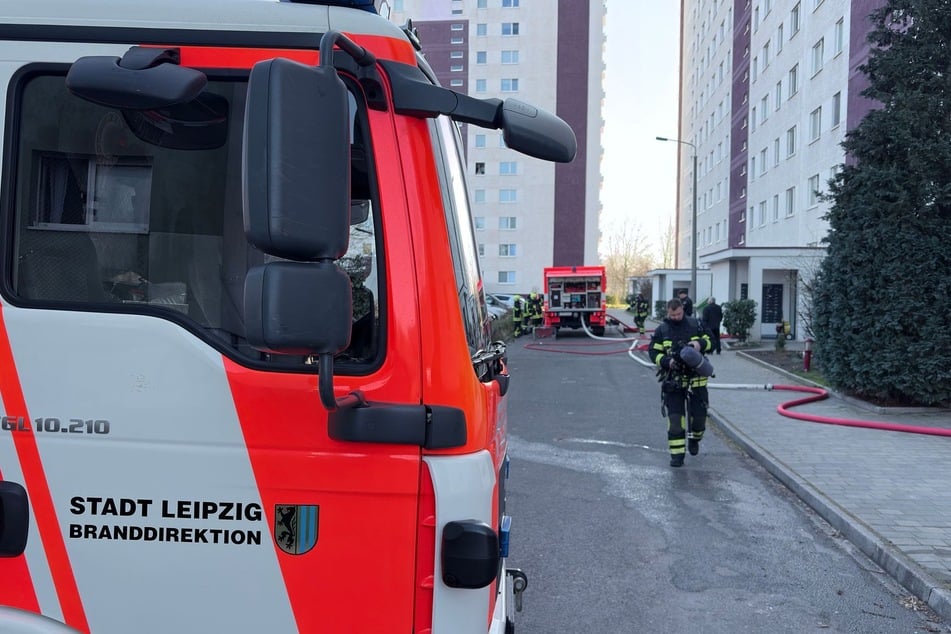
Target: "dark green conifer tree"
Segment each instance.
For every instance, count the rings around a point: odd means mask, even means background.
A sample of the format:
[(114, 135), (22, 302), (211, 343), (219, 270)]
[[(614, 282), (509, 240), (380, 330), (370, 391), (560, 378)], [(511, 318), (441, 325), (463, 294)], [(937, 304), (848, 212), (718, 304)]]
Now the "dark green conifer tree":
[(874, 47), (864, 70), (871, 84), (863, 94), (880, 103), (845, 139), (846, 165), (830, 182), (828, 254), (819, 271), (814, 298), (816, 354), (824, 374), (837, 389), (884, 402), (930, 404), (951, 402), (951, 3), (947, 0), (889, 0), (871, 16), (874, 27), (868, 38)]

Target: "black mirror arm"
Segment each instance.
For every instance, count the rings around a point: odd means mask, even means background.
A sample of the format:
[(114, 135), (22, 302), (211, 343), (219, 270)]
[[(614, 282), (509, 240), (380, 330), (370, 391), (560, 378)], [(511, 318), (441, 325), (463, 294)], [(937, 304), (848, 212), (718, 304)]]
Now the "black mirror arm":
[(354, 407), (366, 407), (367, 403), (363, 393), (358, 390), (339, 398), (335, 397), (333, 390), (333, 353), (321, 353), (318, 357), (318, 389), (321, 402), (325, 409), (330, 412), (340, 409), (346, 409)]
[(375, 56), (367, 50), (357, 44), (338, 31), (328, 31), (322, 36), (319, 46), (320, 62), (320, 66), (333, 67), (333, 49), (335, 44), (352, 57), (357, 64), (364, 67), (373, 65), (377, 62)]

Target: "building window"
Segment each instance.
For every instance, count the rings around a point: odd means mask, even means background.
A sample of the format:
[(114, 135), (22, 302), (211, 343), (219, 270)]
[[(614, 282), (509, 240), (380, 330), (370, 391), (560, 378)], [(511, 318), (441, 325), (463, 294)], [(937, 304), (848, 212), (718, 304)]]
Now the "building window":
[(777, 194), (773, 196), (772, 203), (772, 222), (778, 222), (779, 218), (779, 209), (780, 205), (779, 200), (779, 195)]
[(485, 230), (485, 218), (482, 216), (473, 216), (473, 225), (476, 230)]
[(475, 189), (474, 192), (474, 202), (478, 204), (482, 204), (486, 202), (486, 189)]
[(762, 98), (760, 104), (760, 124), (764, 123), (767, 119), (768, 111), (768, 94)]
[(404, 10), (404, 0), (393, 0), (393, 10), (399, 12), (403, 12)]
[(451, 51), (450, 54), (450, 58), (453, 59), (460, 59), (464, 58), (464, 51)]
[(824, 48), (824, 38), (820, 38), (818, 42), (812, 47), (812, 74), (815, 75), (823, 68)]
[(788, 81), (787, 79), (789, 98), (791, 99), (798, 91), (798, 64), (795, 64), (790, 70), (788, 74)]
[(833, 95), (832, 100), (831, 127), (834, 128), (840, 124), (841, 112), (841, 92), (838, 92)]
[(483, 162), (477, 162), (474, 164), (475, 174), (478, 175), (484, 175), (485, 173), (485, 163)]
[(488, 8), (487, 7), (487, 0), (477, 0), (477, 8), (482, 9)]
[(835, 23), (834, 34), (834, 55), (840, 54), (844, 48), (844, 19), (840, 19)]
[[(517, 189), (501, 189), (499, 192), (499, 203), (513, 203), (517, 202)], [(499, 228), (505, 228), (504, 226)]]
[(780, 149), (780, 139), (777, 137), (774, 141), (773, 147), (774, 161), (773, 160), (774, 167), (779, 165), (781, 152)]
[(464, 85), (464, 80), (462, 79), (451, 79), (450, 82), (450, 86), (453, 87), (460, 87)]
[(499, 218), (499, 229), (504, 230), (512, 230), (517, 229), (517, 218), (514, 216), (503, 216)]
[(506, 22), (502, 24), (502, 36), (515, 36), (519, 35), (519, 22)]
[(503, 78), (500, 82), (500, 88), (502, 92), (517, 92), (519, 89), (519, 82), (518, 78)]
[(770, 43), (768, 40), (764, 45), (762, 49), (762, 68), (765, 69), (768, 67), (770, 59)]
[(476, 79), (476, 93), (483, 93), (487, 91), (487, 86), (486, 79)]
[(767, 202), (764, 200), (759, 203), (758, 208), (758, 224), (760, 227), (765, 226), (766, 220), (766, 214)]
[(487, 63), (487, 51), (476, 51), (476, 64), (483, 65)]
[(787, 158), (788, 158), (794, 155), (796, 151), (796, 125), (787, 130), (786, 139), (786, 145), (787, 149), (786, 154)]
[(519, 0), (502, 0), (502, 8), (519, 8)]
[(463, 65), (459, 64), (457, 65), (451, 65), (450, 68), (450, 72), (459, 72), (463, 71), (464, 67)]
[(485, 255), (485, 247), (484, 243), (479, 243), (478, 246), (478, 253), (480, 257), (484, 257)]
[(782, 52), (783, 48), (784, 28), (784, 24), (780, 23), (777, 28), (776, 47), (776, 53), (777, 55)]
[(463, 14), (463, 10), (461, 9), (452, 9), (451, 11), (452, 15), (461, 15)]
[(464, 38), (462, 37), (453, 37), (450, 39), (450, 43), (454, 45), (459, 45), (464, 44)]
[(790, 39), (798, 33), (800, 29), (800, 3), (797, 2), (790, 12)]
[(487, 23), (477, 23), (476, 28), (476, 36), (483, 37), (487, 36)]
[(498, 253), (499, 257), (515, 257), (517, 254), (517, 249), (516, 244), (512, 243), (506, 244), (499, 244), (499, 248)]
[(818, 205), (820, 193), (820, 189), (819, 174), (815, 174), (808, 179), (808, 194), (809, 208)]
[(518, 173), (517, 161), (502, 161), (499, 165), (499, 173), (502, 175), (514, 175)]
[(516, 276), (515, 271), (498, 271), (498, 284), (513, 285), (516, 283)]
[(519, 63), (519, 50), (501, 50), (501, 64), (515, 64)]
[(791, 187), (786, 190), (785, 195), (785, 214), (787, 218), (793, 216), (795, 209), (794, 202), (795, 204), (795, 187)]
[(767, 148), (763, 148), (760, 153), (760, 177), (767, 172)]
[(452, 23), (450, 27), (451, 31), (463, 31), (465, 27), (464, 24), (458, 23)]
[(810, 112), (810, 142), (818, 140), (821, 134), (821, 106)]
[(486, 148), (486, 134), (476, 134), (474, 138), (474, 147), (479, 148)]
[(775, 103), (775, 110), (779, 110), (781, 106), (782, 100), (782, 81), (778, 81), (776, 85), (775, 90), (774, 105)]

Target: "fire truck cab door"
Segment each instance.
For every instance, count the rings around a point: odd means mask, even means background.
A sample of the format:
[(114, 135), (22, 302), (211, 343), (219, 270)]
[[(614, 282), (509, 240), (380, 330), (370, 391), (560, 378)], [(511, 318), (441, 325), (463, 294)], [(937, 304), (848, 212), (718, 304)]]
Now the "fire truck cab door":
[[(314, 358), (331, 353), (338, 397), (359, 392), (368, 400), (420, 406), (419, 342), (404, 326), (417, 321), (411, 249), (395, 241), (408, 232), (398, 213), (383, 232), (385, 200), (402, 197), (400, 182), (377, 183), (374, 136), (393, 137), (387, 116), (372, 116), (356, 82), (345, 83), (342, 165), (309, 166), (316, 182), (322, 170), (349, 183), (332, 198), (316, 190), (298, 205), (333, 207), (333, 228), (288, 215), (285, 224), (249, 226), (243, 216), (242, 189), (242, 157), (247, 129), (248, 78), (252, 62), (277, 57), (275, 51), (177, 46), (181, 66), (199, 70), (208, 79), (186, 108), (150, 103), (137, 109), (98, 103), (70, 91), (66, 78), (73, 61), (90, 55), (123, 58), (130, 46), (88, 43), (0, 42), (0, 87), (6, 97), (0, 217), (4, 234), (0, 313), (0, 479), (24, 486), (30, 502), (29, 527), (24, 555), (0, 558), (1, 603), (50, 617), (82, 631), (99, 633), (217, 631), (226, 632), (409, 631), (413, 622), (421, 447), (408, 443), (350, 442), (333, 439)], [(301, 324), (313, 338), (296, 350), (286, 331), (274, 330), (272, 299), (279, 304), (283, 325)], [(300, 62), (315, 64), (316, 51), (299, 51)], [(277, 286), (260, 281), (276, 271)], [(321, 108), (301, 108), (319, 119)], [(408, 293), (390, 295), (401, 283)]]

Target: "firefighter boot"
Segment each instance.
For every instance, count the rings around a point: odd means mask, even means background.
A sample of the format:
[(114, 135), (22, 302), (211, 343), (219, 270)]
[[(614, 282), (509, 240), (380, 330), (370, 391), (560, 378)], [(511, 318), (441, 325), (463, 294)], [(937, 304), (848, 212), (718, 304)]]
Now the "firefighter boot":
[(703, 432), (690, 432), (687, 436), (687, 451), (689, 451), (691, 456), (696, 456), (700, 451), (700, 439), (703, 438)]
[(679, 426), (677, 430), (677, 422), (671, 421), (668, 431), (668, 447), (671, 455), (670, 464), (671, 467), (681, 467), (684, 463), (686, 439), (683, 424), (683, 417), (680, 417)]

